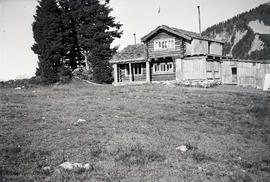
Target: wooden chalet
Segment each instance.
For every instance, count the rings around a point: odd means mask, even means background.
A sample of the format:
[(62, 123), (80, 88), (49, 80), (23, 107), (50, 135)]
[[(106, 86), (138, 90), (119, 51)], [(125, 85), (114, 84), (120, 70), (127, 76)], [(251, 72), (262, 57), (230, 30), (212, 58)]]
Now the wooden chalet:
[(113, 64), (114, 72), (114, 83), (116, 84), (120, 82), (147, 82), (156, 81), (175, 80), (179, 81), (186, 80), (194, 80), (221, 79), (221, 61), (224, 57), (222, 56), (223, 42), (211, 38), (203, 37), (196, 33), (176, 28), (173, 28), (165, 25), (161, 25), (148, 34), (141, 38), (143, 44), (131, 45), (124, 49), (113, 57), (110, 63)]

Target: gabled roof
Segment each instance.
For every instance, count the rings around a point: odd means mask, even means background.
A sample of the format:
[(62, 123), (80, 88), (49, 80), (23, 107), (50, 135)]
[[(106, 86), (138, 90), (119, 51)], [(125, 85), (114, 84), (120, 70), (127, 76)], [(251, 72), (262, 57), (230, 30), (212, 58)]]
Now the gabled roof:
[(177, 28), (170, 27), (165, 25), (162, 25), (156, 28), (156, 29), (152, 31), (148, 34), (141, 38), (142, 42), (145, 42), (160, 30), (164, 30), (175, 35), (182, 37), (188, 40), (196, 39), (205, 40), (213, 42), (215, 42), (219, 43), (224, 44), (224, 43), (225, 42), (214, 39), (203, 36), (200, 36), (200, 34), (193, 32), (184, 30)]
[(145, 60), (146, 56), (146, 48), (144, 44), (137, 44), (133, 45), (129, 45), (119, 52), (114, 55), (112, 59), (113, 60), (110, 60), (111, 63), (133, 61), (140, 61)]

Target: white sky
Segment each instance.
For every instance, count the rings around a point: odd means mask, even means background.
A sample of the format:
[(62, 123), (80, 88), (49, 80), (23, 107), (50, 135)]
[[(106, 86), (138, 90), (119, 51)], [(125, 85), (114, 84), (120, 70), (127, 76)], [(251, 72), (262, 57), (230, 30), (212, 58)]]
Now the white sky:
[[(120, 49), (121, 49), (128, 45), (134, 43), (134, 39), (133, 34), (136, 33), (137, 41), (138, 43), (141, 37), (148, 33), (159, 25), (163, 24), (192, 31), (198, 32), (198, 16), (196, 6), (201, 5), (201, 12), (202, 30), (203, 30), (212, 25), (218, 23), (234, 16), (240, 13), (256, 7), (261, 4), (270, 1), (268, 0), (111, 0), (110, 4), (113, 9), (112, 15), (116, 17), (116, 20), (123, 24), (124, 33), (120, 39), (114, 41), (112, 45), (120, 45)], [(33, 76), (37, 66), (37, 56), (32, 52), (31, 47), (34, 43), (31, 24), (32, 24), (37, 2), (36, 0), (0, 0), (0, 80), (14, 79), (19, 75), (27, 74), (29, 76)], [(158, 13), (159, 6), (161, 11), (159, 15)]]

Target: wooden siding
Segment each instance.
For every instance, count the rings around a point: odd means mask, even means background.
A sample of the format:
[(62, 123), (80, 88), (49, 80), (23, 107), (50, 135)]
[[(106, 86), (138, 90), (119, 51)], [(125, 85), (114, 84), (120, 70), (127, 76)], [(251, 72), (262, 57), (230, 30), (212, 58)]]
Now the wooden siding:
[(120, 64), (119, 67), (119, 82), (122, 82), (129, 81), (129, 77), (125, 75), (125, 70), (127, 65), (128, 67), (128, 64)]
[(202, 54), (208, 54), (208, 41), (204, 40), (194, 39), (190, 42), (185, 42), (186, 46), (186, 53), (187, 55)]
[[(240, 86), (249, 86), (260, 89), (263, 89), (264, 82), (265, 80), (265, 76), (266, 74), (270, 74), (270, 64), (263, 63), (247, 62), (224, 61), (223, 61), (222, 66), (222, 83), (225, 84), (236, 84)], [(236, 82), (233, 82), (232, 68), (236, 68), (237, 70), (236, 78)]]
[(175, 60), (175, 64), (176, 68), (175, 67), (176, 73), (176, 81), (182, 81), (183, 79), (183, 59), (178, 58), (178, 59)]
[[(127, 64), (119, 64), (119, 82), (127, 82), (131, 81), (128, 79), (130, 79), (129, 75), (126, 75), (126, 67), (128, 68), (129, 65)], [(140, 63), (142, 66), (142, 74), (140, 75), (134, 75), (133, 73), (132, 77), (132, 81), (146, 81), (146, 67), (145, 63)], [(138, 64), (137, 62), (136, 64)]]
[(222, 44), (214, 42), (211, 42), (209, 48), (209, 54), (218, 55), (222, 56)]
[(182, 77), (183, 80), (205, 80), (206, 78), (206, 61), (205, 57), (198, 57), (194, 58), (181, 60), (183, 61), (182, 66), (183, 76)]
[(238, 84), (235, 82), (233, 82), (232, 69), (233, 67), (237, 67), (238, 63), (233, 61), (223, 61), (222, 64), (222, 83), (225, 84)]
[(217, 80), (221, 79), (221, 74), (220, 76), (221, 70), (221, 65), (220, 61), (206, 61), (206, 75), (208, 80)]
[[(183, 54), (184, 45), (183, 43), (183, 39), (175, 37), (165, 32), (161, 32), (154, 37), (148, 42), (147, 41), (147, 46), (149, 58), (162, 57), (173, 55), (177, 55), (182, 56)], [(167, 39), (170, 38), (174, 38), (175, 42), (175, 48), (173, 49), (155, 50), (154, 49), (154, 41), (156, 40), (163, 39)]]
[(237, 68), (237, 85), (242, 86), (249, 86), (260, 89), (263, 89), (263, 87), (265, 79), (265, 75), (270, 73), (270, 64), (259, 63), (247, 62), (238, 62), (236, 63), (228, 61), (225, 61), (221, 64), (223, 64), (222, 68), (228, 72), (224, 71), (223, 76), (223, 83), (230, 83), (232, 76), (232, 72), (231, 68), (233, 67)]

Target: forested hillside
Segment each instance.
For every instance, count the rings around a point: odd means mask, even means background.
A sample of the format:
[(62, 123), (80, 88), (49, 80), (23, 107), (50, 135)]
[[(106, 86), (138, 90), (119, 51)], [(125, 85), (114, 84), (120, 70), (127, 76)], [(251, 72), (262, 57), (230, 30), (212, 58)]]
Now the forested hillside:
[(225, 41), (223, 53), (225, 55), (231, 55), (235, 58), (245, 59), (262, 60), (270, 60), (270, 3), (266, 3), (259, 6), (247, 12), (242, 13), (232, 18), (208, 28), (202, 33), (204, 36), (208, 36), (214, 38)]

